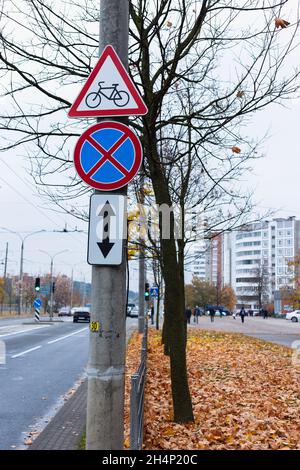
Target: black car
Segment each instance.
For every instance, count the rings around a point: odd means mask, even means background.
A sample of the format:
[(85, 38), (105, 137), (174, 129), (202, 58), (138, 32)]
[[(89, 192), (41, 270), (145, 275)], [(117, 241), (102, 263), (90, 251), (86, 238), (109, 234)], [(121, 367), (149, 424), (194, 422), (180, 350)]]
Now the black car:
[(73, 322), (77, 323), (80, 319), (81, 320), (85, 321), (90, 322), (90, 312), (86, 310), (76, 310), (73, 315)]

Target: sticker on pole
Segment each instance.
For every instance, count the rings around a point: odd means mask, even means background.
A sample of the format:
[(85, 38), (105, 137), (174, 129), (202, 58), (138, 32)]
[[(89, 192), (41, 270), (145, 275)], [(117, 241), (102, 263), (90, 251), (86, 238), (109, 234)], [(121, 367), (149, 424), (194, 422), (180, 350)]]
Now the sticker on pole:
[(120, 116), (139, 115), (143, 115), (148, 112), (147, 108), (134, 84), (113, 47), (109, 45), (106, 46), (97, 63), (68, 113), (68, 116), (72, 118), (91, 117)]
[(83, 133), (76, 144), (74, 154), (74, 162), (76, 170), (81, 179), (90, 186), (101, 191), (108, 191), (118, 189), (126, 185), (132, 180), (139, 170), (142, 160), (142, 147), (140, 141), (134, 132), (127, 126), (121, 123), (113, 121), (105, 121), (92, 126)]

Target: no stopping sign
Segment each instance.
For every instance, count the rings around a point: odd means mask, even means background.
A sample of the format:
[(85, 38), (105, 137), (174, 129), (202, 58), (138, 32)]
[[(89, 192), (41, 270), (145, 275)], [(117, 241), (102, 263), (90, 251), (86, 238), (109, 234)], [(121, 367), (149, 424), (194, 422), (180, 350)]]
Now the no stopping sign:
[(96, 189), (104, 191), (115, 190), (127, 185), (134, 177), (137, 173), (142, 162), (142, 147), (140, 141), (134, 132), (127, 125), (114, 121), (105, 121), (92, 126), (83, 133), (76, 144), (74, 154), (74, 162), (76, 170), (81, 179), (90, 186)]

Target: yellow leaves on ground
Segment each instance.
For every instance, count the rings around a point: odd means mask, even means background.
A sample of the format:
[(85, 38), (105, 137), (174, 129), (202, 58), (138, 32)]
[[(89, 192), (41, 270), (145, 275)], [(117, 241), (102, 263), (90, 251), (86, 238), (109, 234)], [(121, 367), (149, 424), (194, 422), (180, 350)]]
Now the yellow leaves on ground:
[(285, 20), (281, 18), (277, 18), (279, 17), (275, 18), (275, 27), (278, 28), (286, 28), (291, 24)]
[[(287, 348), (237, 334), (189, 330), (187, 349), (190, 388), (195, 416), (195, 424), (181, 425), (172, 422), (172, 405), (169, 372), (169, 359), (163, 355), (160, 334), (152, 329), (149, 334), (148, 363), (148, 370), (145, 403), (145, 424), (144, 437), (145, 449), (252, 449), (300, 449), (300, 390), (299, 386), (300, 368), (292, 365), (291, 358), (291, 351)], [(139, 360), (140, 336), (136, 335), (132, 339), (127, 356), (127, 383), (129, 375), (137, 368)], [(127, 398), (127, 411), (126, 438), (129, 434), (128, 395)]]

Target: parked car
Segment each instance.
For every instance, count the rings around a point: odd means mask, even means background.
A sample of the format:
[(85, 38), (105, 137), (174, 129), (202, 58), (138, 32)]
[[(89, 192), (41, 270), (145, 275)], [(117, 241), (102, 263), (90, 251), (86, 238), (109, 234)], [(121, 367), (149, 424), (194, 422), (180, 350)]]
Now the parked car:
[(299, 322), (300, 320), (300, 310), (296, 310), (291, 312), (290, 312), (286, 314), (286, 320), (291, 320), (293, 322)]
[(82, 309), (76, 309), (73, 314), (73, 322), (76, 323), (80, 320), (90, 322), (90, 313), (89, 309), (85, 308)]
[(129, 316), (132, 317), (138, 317), (139, 313), (139, 310), (137, 306), (134, 306), (131, 310)]
[(58, 312), (58, 316), (70, 316), (72, 315), (71, 310), (71, 308), (69, 307), (63, 307), (61, 308), (60, 308)]
[(137, 306), (133, 303), (128, 303), (127, 306), (127, 311), (126, 316), (130, 316), (130, 313), (133, 308)]
[(226, 316), (231, 315), (231, 312), (229, 310), (222, 306), (211, 305), (207, 305), (205, 308), (205, 311), (208, 312), (212, 307), (215, 311), (215, 315), (218, 316)]

